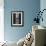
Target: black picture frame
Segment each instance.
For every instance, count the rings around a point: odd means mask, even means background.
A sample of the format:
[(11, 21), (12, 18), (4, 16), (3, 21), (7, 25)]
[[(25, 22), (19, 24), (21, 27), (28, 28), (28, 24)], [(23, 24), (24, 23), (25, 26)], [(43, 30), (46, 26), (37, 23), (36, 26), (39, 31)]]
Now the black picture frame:
[(11, 26), (14, 27), (20, 27), (24, 26), (24, 11), (11, 11)]

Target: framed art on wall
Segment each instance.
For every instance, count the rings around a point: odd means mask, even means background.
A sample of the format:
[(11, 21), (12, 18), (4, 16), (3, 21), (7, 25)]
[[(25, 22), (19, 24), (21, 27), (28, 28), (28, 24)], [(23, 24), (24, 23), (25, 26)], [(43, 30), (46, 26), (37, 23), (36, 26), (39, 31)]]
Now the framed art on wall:
[(20, 26), (23, 26), (24, 24), (24, 11), (12, 11), (11, 14), (11, 26), (18, 26), (16, 27)]

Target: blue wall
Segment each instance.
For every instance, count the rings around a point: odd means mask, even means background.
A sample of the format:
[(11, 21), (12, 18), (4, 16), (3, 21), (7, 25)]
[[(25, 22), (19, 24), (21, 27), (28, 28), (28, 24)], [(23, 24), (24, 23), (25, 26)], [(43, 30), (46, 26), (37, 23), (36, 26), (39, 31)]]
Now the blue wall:
[[(43, 16), (43, 23), (41, 20), (40, 25), (41, 25), (46, 27), (46, 10), (43, 12), (42, 18)], [(41, 10), (46, 9), (46, 4), (46, 0), (41, 0), (40, 3), (40, 10), (43, 11)]]
[[(4, 28), (5, 34), (4, 32), (5, 38), (5, 40), (10, 41), (17, 41), (21, 38), (25, 36), (29, 31), (31, 31), (32, 26), (33, 18), (37, 16), (36, 15), (35, 12), (39, 11), (40, 7), (40, 0), (5, 0), (4, 3), (5, 1), (4, 6), (4, 21), (5, 19), (4, 24), (5, 27)], [(11, 27), (11, 11), (12, 11), (16, 10), (14, 11), (18, 10), (22, 11), (23, 9), (24, 13), (24, 26), (22, 27)]]

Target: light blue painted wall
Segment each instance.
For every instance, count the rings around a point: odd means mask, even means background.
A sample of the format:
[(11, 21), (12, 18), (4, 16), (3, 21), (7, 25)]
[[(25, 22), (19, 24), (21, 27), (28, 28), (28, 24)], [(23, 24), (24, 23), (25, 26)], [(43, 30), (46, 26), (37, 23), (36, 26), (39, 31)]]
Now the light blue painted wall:
[[(42, 18), (43, 16), (43, 23), (41, 20), (40, 25), (41, 25), (46, 27), (46, 10), (43, 12)], [(41, 10), (46, 9), (46, 4), (46, 0), (41, 0), (40, 3), (40, 10), (43, 11)]]
[[(30, 30), (31, 32), (32, 26), (32, 22), (34, 17), (36, 17), (36, 14), (35, 14), (38, 10), (39, 12), (40, 6), (40, 0), (4, 0), (4, 21), (5, 19), (4, 24), (4, 34), (5, 38), (4, 36), (5, 40), (10, 41), (17, 41), (21, 38), (25, 36)], [(16, 10), (14, 11), (19, 10), (23, 10), (24, 12), (24, 26), (22, 27), (11, 27), (11, 11), (12, 11)]]

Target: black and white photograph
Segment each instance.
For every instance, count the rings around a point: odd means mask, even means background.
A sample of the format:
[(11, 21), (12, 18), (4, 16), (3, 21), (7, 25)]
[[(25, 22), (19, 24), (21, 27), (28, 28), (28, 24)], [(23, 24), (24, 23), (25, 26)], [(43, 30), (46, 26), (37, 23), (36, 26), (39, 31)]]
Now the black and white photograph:
[(22, 11), (12, 11), (11, 14), (11, 25), (14, 26), (23, 26), (24, 20), (24, 12)]

